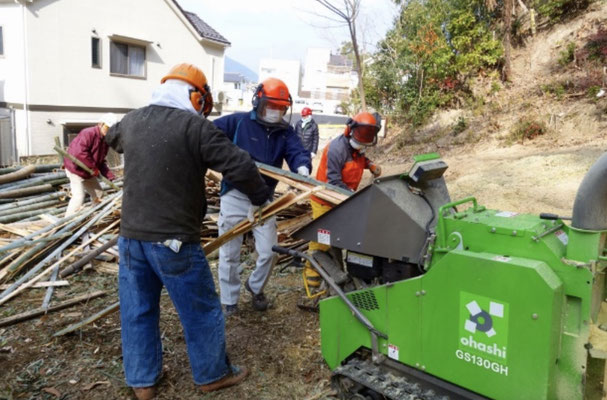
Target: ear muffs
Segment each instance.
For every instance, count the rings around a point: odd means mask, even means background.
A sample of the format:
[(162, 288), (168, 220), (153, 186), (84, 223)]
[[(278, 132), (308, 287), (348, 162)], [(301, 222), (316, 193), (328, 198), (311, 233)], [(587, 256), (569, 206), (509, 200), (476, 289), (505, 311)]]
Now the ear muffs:
[(346, 137), (350, 137), (352, 130), (355, 127), (356, 123), (352, 118), (349, 118), (346, 122), (346, 127), (344, 133), (344, 134)]
[(260, 103), (260, 94), (263, 94), (263, 84), (259, 84), (256, 88), (252, 98), (252, 102), (253, 110), (255, 110), (256, 111)]
[(190, 90), (190, 100), (193, 106), (199, 113), (202, 108), (203, 102), (203, 96), (201, 92), (197, 90)]
[(205, 92), (204, 94), (199, 91), (195, 89), (190, 89), (190, 100), (195, 110), (207, 117), (212, 110), (213, 106), (213, 101), (212, 96), (210, 92), (210, 88), (205, 84), (204, 88)]

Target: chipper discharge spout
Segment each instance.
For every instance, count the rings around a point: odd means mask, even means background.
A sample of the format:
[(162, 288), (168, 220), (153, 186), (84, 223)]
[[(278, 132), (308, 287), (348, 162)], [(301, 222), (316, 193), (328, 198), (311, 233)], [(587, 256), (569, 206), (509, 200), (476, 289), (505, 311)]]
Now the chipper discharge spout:
[(294, 236), (330, 245), (332, 256), (322, 253), (312, 254), (315, 266), (329, 276), (336, 271), (347, 278), (331, 281), (332, 296), (320, 302), (321, 341), (323, 357), (333, 372), (333, 384), (343, 398), (396, 399), (535, 399), (582, 400), (591, 327), (604, 297), (605, 240), (607, 228), (607, 156), (603, 155), (590, 170), (579, 189), (570, 226), (558, 218), (487, 209), (471, 197), (452, 202), (442, 175), (447, 166), (436, 154), (418, 157), (410, 173), (379, 179), (297, 232)]

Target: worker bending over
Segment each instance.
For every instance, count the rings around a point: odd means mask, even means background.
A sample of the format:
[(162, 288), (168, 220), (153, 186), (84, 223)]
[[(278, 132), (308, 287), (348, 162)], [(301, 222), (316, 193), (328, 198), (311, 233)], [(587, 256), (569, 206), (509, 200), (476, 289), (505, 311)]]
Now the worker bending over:
[[(377, 145), (377, 135), (381, 126), (380, 114), (373, 114), (366, 112), (362, 112), (347, 121), (344, 133), (333, 140), (324, 148), (316, 175), (316, 179), (352, 191), (356, 191), (360, 183), (365, 169), (369, 169), (374, 177), (379, 177), (381, 173), (381, 167), (375, 164), (364, 155), (364, 150), (368, 147)], [(315, 196), (311, 196), (310, 201), (314, 220), (333, 208), (331, 204)], [(304, 277), (308, 286), (317, 287), (321, 284), (321, 277), (311, 266), (308, 261), (304, 268)], [(309, 248), (310, 252), (317, 250), (327, 251), (329, 246), (310, 241)]]

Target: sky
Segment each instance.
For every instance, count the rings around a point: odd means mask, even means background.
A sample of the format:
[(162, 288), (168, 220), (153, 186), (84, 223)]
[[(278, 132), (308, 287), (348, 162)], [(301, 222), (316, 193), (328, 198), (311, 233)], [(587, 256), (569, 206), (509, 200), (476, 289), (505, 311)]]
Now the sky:
[[(177, 0), (184, 10), (193, 12), (232, 43), (226, 50), (226, 55), (258, 73), (259, 62), (260, 58), (273, 58), (305, 61), (306, 50), (310, 47), (321, 47), (337, 50), (343, 41), (350, 41), (348, 28), (345, 24), (339, 25), (335, 22), (322, 17), (322, 15), (333, 16), (328, 11), (314, 0)], [(386, 31), (391, 28), (397, 8), (391, 0), (362, 0), (357, 27), (362, 44), (367, 51), (373, 50), (377, 41), (384, 37)], [(332, 0), (332, 4), (340, 4), (342, 0)]]

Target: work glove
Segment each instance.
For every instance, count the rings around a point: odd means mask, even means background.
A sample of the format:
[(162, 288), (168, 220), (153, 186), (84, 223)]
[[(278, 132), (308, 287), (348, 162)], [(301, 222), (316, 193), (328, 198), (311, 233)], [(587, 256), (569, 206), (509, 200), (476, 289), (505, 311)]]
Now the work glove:
[(381, 176), (382, 170), (381, 171), (381, 166), (374, 164), (370, 164), (369, 167), (370, 172), (372, 173), (375, 178)]
[(317, 153), (311, 152), (311, 158), (315, 158), (316, 154)]
[(301, 166), (297, 168), (297, 173), (300, 175), (307, 177), (310, 175), (310, 172), (307, 166)]
[(251, 204), (250, 206), (247, 214), (247, 218), (251, 223), (255, 223), (255, 216), (257, 215), (258, 219), (258, 223), (261, 219), (263, 208), (270, 204), (269, 200), (260, 206), (258, 206)]

